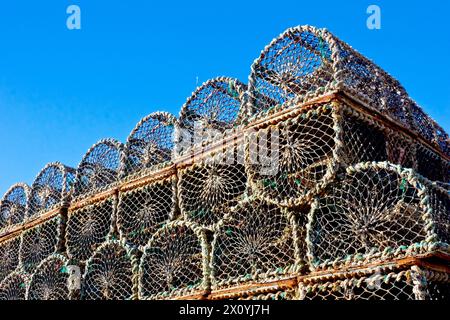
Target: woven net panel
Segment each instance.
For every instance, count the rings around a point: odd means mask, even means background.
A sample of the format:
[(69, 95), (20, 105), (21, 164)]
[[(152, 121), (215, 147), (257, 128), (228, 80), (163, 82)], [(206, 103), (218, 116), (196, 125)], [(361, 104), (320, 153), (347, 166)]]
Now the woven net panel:
[(434, 152), (427, 148), (419, 144), (418, 143), (416, 150), (417, 172), (429, 179), (433, 181), (440, 181), (446, 183), (450, 183), (450, 161), (445, 160)]
[(74, 211), (70, 211), (66, 228), (66, 244), (68, 256), (72, 259), (78, 262), (84, 262), (90, 257), (98, 246), (106, 240), (108, 235), (110, 234), (115, 200), (114, 198), (109, 198), (103, 201)]
[(302, 114), (295, 118), (264, 129), (249, 133), (246, 137), (245, 164), (252, 190), (259, 197), (269, 202), (284, 206), (290, 206), (299, 205), (303, 203), (316, 192), (330, 179), (334, 171), (335, 153), (337, 149), (336, 140), (338, 134), (335, 129), (337, 124), (334, 114), (335, 110), (331, 106), (323, 105)]
[(158, 181), (141, 188), (128, 191), (120, 194), (117, 215), (117, 225), (121, 238), (128, 243), (138, 247), (146, 245), (153, 234), (173, 217), (175, 213), (176, 199), (176, 178), (172, 177), (164, 180)]
[(89, 300), (127, 300), (137, 298), (137, 290), (136, 281), (138, 266), (138, 262), (129, 249), (116, 241), (106, 243), (97, 249), (87, 263), (85, 273), (83, 277), (82, 295), (82, 299)]
[[(217, 223), (223, 217), (225, 209), (236, 204), (239, 198), (245, 192), (247, 179), (244, 166), (241, 162), (234, 160), (238, 159), (239, 148), (235, 147), (230, 147), (213, 157), (211, 156), (205, 161), (196, 163), (192, 166), (182, 169), (178, 171), (178, 188), (177, 188), (179, 204), (181, 212), (186, 219), (206, 227), (210, 227)], [(226, 159), (232, 159), (230, 162)]]
[(237, 300), (273, 300), (277, 301), (290, 300), (295, 300), (296, 296), (296, 292), (297, 291), (288, 289), (289, 290), (282, 290), (275, 292), (270, 293), (252, 294), (246, 294), (236, 299)]
[(0, 244), (0, 281), (4, 280), (7, 276), (7, 275), (15, 270), (19, 263), (19, 259), (20, 237), (14, 238), (1, 243)]
[(240, 124), (239, 116), (243, 102), (246, 90), (246, 86), (236, 79), (221, 77), (206, 82), (196, 90), (182, 107), (178, 123), (177, 142), (177, 154), (182, 154), (189, 150), (202, 144), (210, 134), (213, 138), (214, 134), (223, 133), (225, 130), (232, 129)]
[(337, 60), (338, 80), (342, 87), (353, 95), (360, 98), (364, 101), (368, 102), (370, 106), (399, 123), (407, 128), (411, 127), (409, 116), (411, 102), (406, 92), (399, 82), (393, 78), (368, 59), (357, 52), (347, 44), (337, 39), (338, 61)]
[(437, 141), (436, 141), (439, 147), (443, 152), (445, 154), (450, 157), (450, 140), (449, 135), (445, 132), (443, 128), (433, 121), (435, 137)]
[(37, 268), (32, 277), (27, 292), (27, 300), (68, 300), (70, 293), (68, 287), (68, 282), (69, 274), (67, 266), (67, 260), (63, 257), (59, 255), (53, 255), (41, 262), (41, 263)]
[(21, 238), (21, 243), (19, 256), (22, 268), (26, 273), (31, 273), (35, 270), (39, 263), (52, 254), (57, 252), (60, 247), (61, 242), (63, 224), (62, 217), (59, 215), (49, 220), (23, 232)]
[(405, 168), (410, 168), (417, 169), (416, 152), (416, 143), (403, 135), (390, 131), (386, 136), (386, 146), (387, 160), (393, 164), (397, 164)]
[(427, 191), (429, 198), (429, 204), (432, 213), (434, 225), (434, 229), (437, 237), (437, 241), (445, 243), (450, 245), (450, 192), (446, 190), (432, 186), (428, 186)]
[(386, 138), (382, 130), (372, 123), (363, 120), (356, 116), (344, 114), (342, 121), (342, 140), (343, 144), (342, 153), (343, 160), (347, 165), (356, 164), (362, 162), (376, 161), (379, 162), (387, 160)]
[(429, 300), (450, 301), (450, 281), (443, 281), (427, 280), (427, 299)]
[(77, 170), (74, 192), (75, 196), (80, 196), (97, 191), (101, 190), (114, 183), (117, 181), (120, 165), (122, 149), (122, 144), (112, 139), (107, 139), (101, 141), (96, 144), (86, 153)]
[(287, 107), (286, 103), (295, 99), (299, 101), (305, 100), (306, 96), (325, 92), (333, 80), (333, 71), (331, 58), (332, 54), (330, 43), (325, 38), (329, 37), (327, 32), (309, 27), (300, 27), (289, 29), (271, 42), (252, 65), (252, 69), (249, 79), (249, 117), (282, 106)]
[(151, 114), (140, 121), (132, 132), (128, 138), (125, 148), (125, 161), (123, 170), (123, 174), (126, 176), (146, 168), (150, 168), (156, 165), (170, 162), (172, 158), (172, 153), (174, 145), (173, 141), (174, 137), (174, 126), (176, 119), (170, 114), (163, 112), (157, 112)]
[(204, 290), (204, 262), (203, 245), (204, 241), (200, 238), (199, 234), (188, 226), (181, 224), (172, 224), (164, 227), (153, 237), (144, 249), (144, 253), (141, 259), (139, 273), (139, 299), (167, 299), (186, 294)]
[(381, 278), (377, 278), (376, 276), (359, 278), (358, 277), (347, 279), (346, 281), (338, 280), (334, 282), (330, 282), (309, 284), (300, 289), (300, 300), (387, 300), (415, 300), (416, 297), (413, 291), (414, 285), (408, 274), (394, 274), (392, 273), (388, 275), (383, 274)]
[(430, 221), (425, 221), (422, 217), (424, 211), (420, 204), (421, 199), (418, 189), (411, 185), (406, 175), (402, 175), (392, 167), (366, 163), (361, 166), (348, 168), (346, 175), (339, 181), (331, 183), (322, 197), (315, 201), (311, 210), (309, 217), (307, 242), (309, 259), (313, 267), (320, 265), (329, 265), (336, 261), (343, 263), (348, 259), (353, 258), (361, 259), (375, 257), (385, 250), (395, 250), (412, 246), (426, 240), (429, 234), (426, 226)]
[(0, 232), (4, 231), (10, 227), (14, 225), (22, 223), (25, 217), (26, 213), (26, 209), (28, 198), (28, 187), (24, 184), (16, 184), (9, 189), (0, 202)]
[(242, 203), (231, 211), (230, 215), (224, 220), (223, 224), (215, 233), (212, 248), (211, 268), (212, 272), (212, 288), (215, 289), (246, 281), (274, 279), (288, 275), (294, 271), (295, 261), (295, 247), (293, 236), (293, 226), (284, 211), (276, 206), (257, 200), (249, 200)]
[(23, 273), (19, 272), (12, 272), (2, 281), (0, 283), (0, 301), (9, 300), (25, 300), (26, 294), (27, 283), (28, 279)]
[(69, 168), (59, 163), (51, 163), (46, 166), (38, 175), (33, 184), (31, 190), (28, 212), (28, 218), (34, 217), (40, 213), (47, 211), (59, 205), (63, 205), (63, 201), (66, 201), (75, 179), (75, 173), (74, 169)]

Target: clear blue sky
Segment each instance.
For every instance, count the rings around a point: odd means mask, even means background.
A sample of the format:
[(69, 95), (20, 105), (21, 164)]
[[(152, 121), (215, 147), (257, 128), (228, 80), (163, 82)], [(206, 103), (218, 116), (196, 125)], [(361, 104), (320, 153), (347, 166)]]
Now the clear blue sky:
[[(220, 75), (236, 77), (246, 82), (251, 64), (266, 44), (288, 27), (305, 24), (326, 28), (380, 65), (399, 80), (418, 103), (449, 132), (450, 126), (450, 28), (449, 24), (450, 0), (409, 1), (393, 0), (315, 1), (243, 1), (153, 1), (47, 0), (35, 1), (15, 0), (0, 2), (0, 198), (12, 183), (22, 181), (31, 184), (39, 171), (47, 162), (60, 161), (71, 166), (76, 166), (90, 146), (101, 138), (110, 137), (124, 141), (139, 119), (154, 111), (163, 110), (178, 114), (180, 107), (195, 88), (197, 76), (199, 83)], [(382, 30), (372, 32), (366, 28), (366, 9), (370, 3), (380, 5), (382, 12)], [(71, 4), (80, 5), (82, 12), (82, 30), (72, 32), (66, 28), (66, 7)]]

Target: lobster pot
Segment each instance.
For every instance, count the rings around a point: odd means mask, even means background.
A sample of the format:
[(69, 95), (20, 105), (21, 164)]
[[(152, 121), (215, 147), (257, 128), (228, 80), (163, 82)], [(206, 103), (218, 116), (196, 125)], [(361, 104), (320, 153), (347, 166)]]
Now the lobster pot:
[(246, 189), (246, 176), (242, 158), (242, 148), (234, 145), (219, 150), (192, 164), (193, 165), (178, 170), (178, 199), (181, 212), (184, 218), (188, 221), (193, 222), (205, 227), (211, 227), (218, 223), (223, 217), (226, 208), (236, 205), (240, 197)]
[(73, 210), (69, 208), (68, 218), (65, 237), (67, 254), (70, 259), (78, 264), (83, 264), (107, 238), (112, 229), (113, 217), (115, 214), (117, 200), (116, 196), (110, 196), (105, 199), (95, 203), (79, 208)]
[[(408, 170), (384, 162), (382, 163), (364, 163), (347, 168), (346, 174), (328, 185), (323, 194), (314, 201), (308, 217), (307, 236), (308, 258), (312, 269), (332, 268), (339, 264), (346, 264), (360, 263), (364, 261), (385, 259), (428, 252), (439, 249), (440, 241), (445, 239), (443, 234), (438, 232), (439, 228), (445, 228), (448, 235), (448, 223), (442, 217), (442, 211), (436, 202), (434, 209), (427, 196), (427, 188)], [(447, 210), (444, 215), (449, 215)]]
[(156, 112), (147, 116), (140, 121), (129, 135), (124, 150), (124, 158), (122, 163), (121, 176), (125, 177), (141, 175), (146, 171), (151, 170), (157, 167), (167, 166), (171, 162), (174, 144), (174, 130), (176, 119), (173, 115), (165, 112)]
[(140, 262), (139, 273), (139, 299), (143, 300), (152, 299), (171, 299), (184, 296), (193, 295), (202, 295), (206, 293), (209, 287), (208, 272), (208, 248), (206, 236), (199, 226), (177, 221), (168, 224), (158, 230), (146, 246)]
[(26, 215), (26, 209), (29, 193), (29, 187), (25, 184), (15, 184), (9, 189), (3, 197), (0, 202), (0, 235), (5, 233), (13, 227), (22, 223)]
[(443, 243), (450, 244), (450, 195), (449, 190), (441, 188), (439, 186), (432, 184), (424, 182), (426, 187), (426, 193), (429, 197), (427, 202), (428, 210), (431, 214), (436, 241)]
[(120, 193), (117, 214), (117, 227), (121, 238), (127, 243), (133, 246), (140, 247), (144, 247), (150, 239), (153, 234), (164, 224), (174, 217), (176, 205), (176, 177), (173, 176), (168, 178), (151, 183), (145, 186)]
[(237, 79), (222, 77), (208, 80), (193, 92), (181, 109), (175, 138), (176, 144), (175, 155), (185, 155), (197, 151), (206, 145), (213, 141), (224, 137), (224, 132), (232, 132), (233, 129), (241, 125), (242, 107), (244, 103), (247, 87)]
[(82, 285), (81, 298), (84, 300), (128, 300), (137, 298), (137, 280), (138, 262), (137, 258), (128, 247), (123, 245), (117, 241), (108, 241), (97, 248), (87, 262)]
[(26, 296), (26, 292), (27, 286), (30, 280), (28, 275), (22, 272), (16, 271), (9, 274), (4, 280), (0, 282), (0, 300), (25, 300)]
[(65, 206), (70, 199), (69, 195), (75, 179), (75, 169), (69, 168), (58, 162), (54, 162), (46, 165), (40, 172), (34, 181), (31, 190), (28, 206), (27, 219), (31, 219), (51, 210)]
[[(300, 300), (448, 300), (448, 274), (433, 271), (425, 269), (423, 270), (414, 266), (410, 268), (403, 268), (395, 270), (391, 270), (383, 267), (358, 271), (352, 274), (341, 274), (341, 279), (310, 279), (301, 281), (299, 285), (298, 296)], [(438, 278), (437, 282), (434, 281)]]
[(4, 280), (10, 273), (14, 271), (19, 264), (19, 255), (20, 241), (20, 237), (16, 237), (5, 241), (0, 244), (0, 281)]
[(413, 131), (442, 152), (449, 155), (449, 142), (448, 135), (415, 103), (411, 100), (403, 87), (397, 81), (368, 59), (362, 56), (349, 46), (324, 29), (318, 29), (308, 26), (300, 26), (287, 30), (265, 47), (258, 59), (253, 63), (249, 78), (247, 107), (245, 111), (246, 119), (251, 122), (256, 118), (260, 118), (273, 111), (290, 108), (298, 104), (337, 90), (344, 91), (358, 100), (370, 109), (393, 121), (402, 127)]
[(21, 243), (19, 255), (21, 265), (24, 271), (31, 274), (36, 268), (39, 263), (49, 256), (59, 251), (62, 244), (64, 221), (61, 214), (59, 214), (49, 220), (44, 222), (24, 231), (21, 236)]
[(297, 269), (296, 266), (298, 250), (296, 250), (296, 242), (301, 240), (295, 238), (295, 219), (285, 210), (259, 200), (249, 199), (243, 201), (236, 207), (231, 209), (214, 234), (214, 238), (212, 243), (211, 260), (212, 289), (215, 290), (237, 285), (247, 282), (266, 282), (272, 280), (278, 280), (295, 273)]
[(36, 270), (32, 275), (30, 283), (28, 287), (26, 296), (28, 300), (69, 300), (71, 295), (69, 287), (69, 280), (70, 278), (68, 260), (64, 257), (58, 254), (54, 254), (44, 260), (37, 266)]

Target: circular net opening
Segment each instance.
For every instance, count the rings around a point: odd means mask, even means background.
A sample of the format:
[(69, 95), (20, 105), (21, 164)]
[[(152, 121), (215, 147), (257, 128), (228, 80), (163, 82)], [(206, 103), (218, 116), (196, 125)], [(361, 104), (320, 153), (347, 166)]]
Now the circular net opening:
[(0, 300), (25, 300), (26, 295), (27, 281), (27, 277), (19, 272), (13, 272), (0, 283)]
[(16, 224), (22, 223), (25, 217), (26, 213), (26, 204), (27, 206), (29, 187), (23, 184), (18, 184), (11, 187), (4, 196), (0, 204), (0, 232), (7, 228)]
[(20, 238), (14, 238), (1, 243), (0, 244), (0, 281), (4, 280), (8, 274), (15, 270), (19, 263), (19, 258)]

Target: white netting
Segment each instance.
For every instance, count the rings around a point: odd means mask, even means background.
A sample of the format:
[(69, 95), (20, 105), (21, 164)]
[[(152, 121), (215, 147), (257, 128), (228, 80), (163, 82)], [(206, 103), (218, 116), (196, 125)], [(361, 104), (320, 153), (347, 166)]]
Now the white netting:
[(203, 234), (195, 227), (191, 227), (183, 223), (175, 222), (167, 225), (160, 229), (144, 248), (144, 253), (141, 259), (139, 271), (139, 299), (153, 299), (170, 298), (194, 292), (203, 291), (206, 289), (206, 281), (205, 266), (207, 262), (206, 244), (206, 240)]
[(249, 132), (246, 137), (245, 162), (246, 170), (253, 193), (271, 203), (284, 206), (290, 206), (299, 205), (305, 202), (316, 192), (332, 177), (335, 170), (336, 154), (341, 146), (337, 141), (339, 134), (338, 120), (335, 108), (330, 105), (321, 105), (301, 114), (295, 118), (254, 132)]
[(151, 114), (140, 121), (129, 136), (124, 151), (124, 161), (122, 171), (122, 175), (127, 176), (146, 168), (150, 168), (156, 165), (170, 162), (172, 158), (174, 133), (174, 125), (176, 121), (175, 117), (168, 113), (164, 112), (157, 112)]
[(27, 218), (31, 218), (36, 216), (57, 206), (61, 206), (68, 200), (68, 196), (73, 186), (75, 177), (75, 170), (56, 162), (57, 163), (50, 163), (43, 168), (36, 178), (32, 186), (28, 206)]
[(82, 287), (81, 298), (87, 300), (125, 300), (137, 298), (137, 290), (138, 264), (137, 257), (132, 253), (128, 247), (121, 244), (117, 241), (112, 241), (102, 244), (87, 261), (85, 272), (83, 276), (83, 283)]
[(21, 243), (19, 255), (21, 266), (25, 272), (32, 273), (40, 262), (60, 249), (63, 229), (63, 219), (61, 215), (58, 215), (53, 218), (23, 232), (21, 236)]
[(86, 261), (93, 253), (98, 246), (106, 240), (108, 235), (110, 234), (116, 199), (114, 198), (108, 198), (100, 202), (73, 211), (69, 211), (65, 237), (68, 256), (75, 261), (80, 262)]
[(13, 238), (0, 243), (0, 282), (10, 273), (14, 271), (19, 264), (19, 257), (20, 239), (19, 237)]
[(29, 193), (29, 187), (25, 184), (15, 184), (7, 191), (0, 202), (0, 233), (7, 231), (11, 227), (18, 224), (22, 223), (26, 215), (26, 210)]
[(68, 286), (69, 273), (67, 261), (63, 256), (54, 254), (40, 263), (36, 270), (33, 274), (27, 290), (27, 300), (68, 300), (70, 297), (70, 292)]
[(164, 224), (174, 217), (176, 204), (176, 177), (171, 177), (164, 180), (157, 181), (138, 189), (134, 189), (129, 191), (120, 193), (117, 215), (117, 226), (121, 239), (124, 239), (126, 242), (135, 246), (145, 246), (153, 234)]
[(235, 79), (223, 77), (219, 77), (208, 81), (203, 84), (189, 97), (186, 103), (182, 107), (177, 125), (176, 150), (176, 154), (183, 154), (195, 147), (199, 147), (204, 143), (207, 138), (213, 138), (215, 134), (223, 133), (226, 130), (232, 129), (240, 124), (240, 120), (239, 115), (247, 87), (239, 81)]
[(295, 254), (294, 227), (292, 217), (282, 209), (258, 200), (243, 200), (237, 207), (233, 208), (223, 221), (214, 234), (214, 239), (212, 243), (211, 263), (212, 287), (214, 289), (247, 281), (262, 281), (272, 278), (282, 277), (295, 272), (296, 259)]
[(309, 215), (307, 243), (309, 259), (312, 266), (332, 264), (337, 261), (343, 262), (351, 258), (360, 259), (381, 254), (387, 254), (394, 251), (405, 249), (429, 240), (431, 218), (424, 215), (426, 211), (423, 201), (423, 187), (408, 175), (409, 171), (402, 171), (397, 167), (384, 163), (373, 164), (369, 163), (364, 163), (353, 167), (349, 167), (346, 174), (336, 181), (330, 184), (324, 194), (315, 201)]
[(427, 193), (429, 197), (429, 207), (431, 210), (432, 219), (437, 241), (444, 242), (442, 243), (450, 244), (450, 195), (449, 191), (435, 186), (427, 185)]
[(118, 177), (122, 155), (123, 145), (118, 141), (111, 139), (105, 139), (100, 141), (93, 146), (88, 151), (79, 165), (76, 174), (76, 178), (74, 190), (74, 194), (76, 197), (80, 197), (86, 194), (101, 190), (116, 182)]
[(26, 296), (26, 291), (29, 280), (29, 276), (21, 271), (16, 271), (9, 274), (4, 280), (0, 282), (0, 300), (25, 300)]
[(236, 204), (239, 198), (245, 192), (247, 180), (244, 167), (239, 160), (241, 148), (233, 146), (225, 150), (220, 150), (214, 155), (210, 155), (208, 159), (195, 163), (191, 166), (178, 171), (178, 198), (181, 211), (186, 220), (192, 221), (206, 227), (210, 227), (217, 223), (223, 216), (225, 209)]

